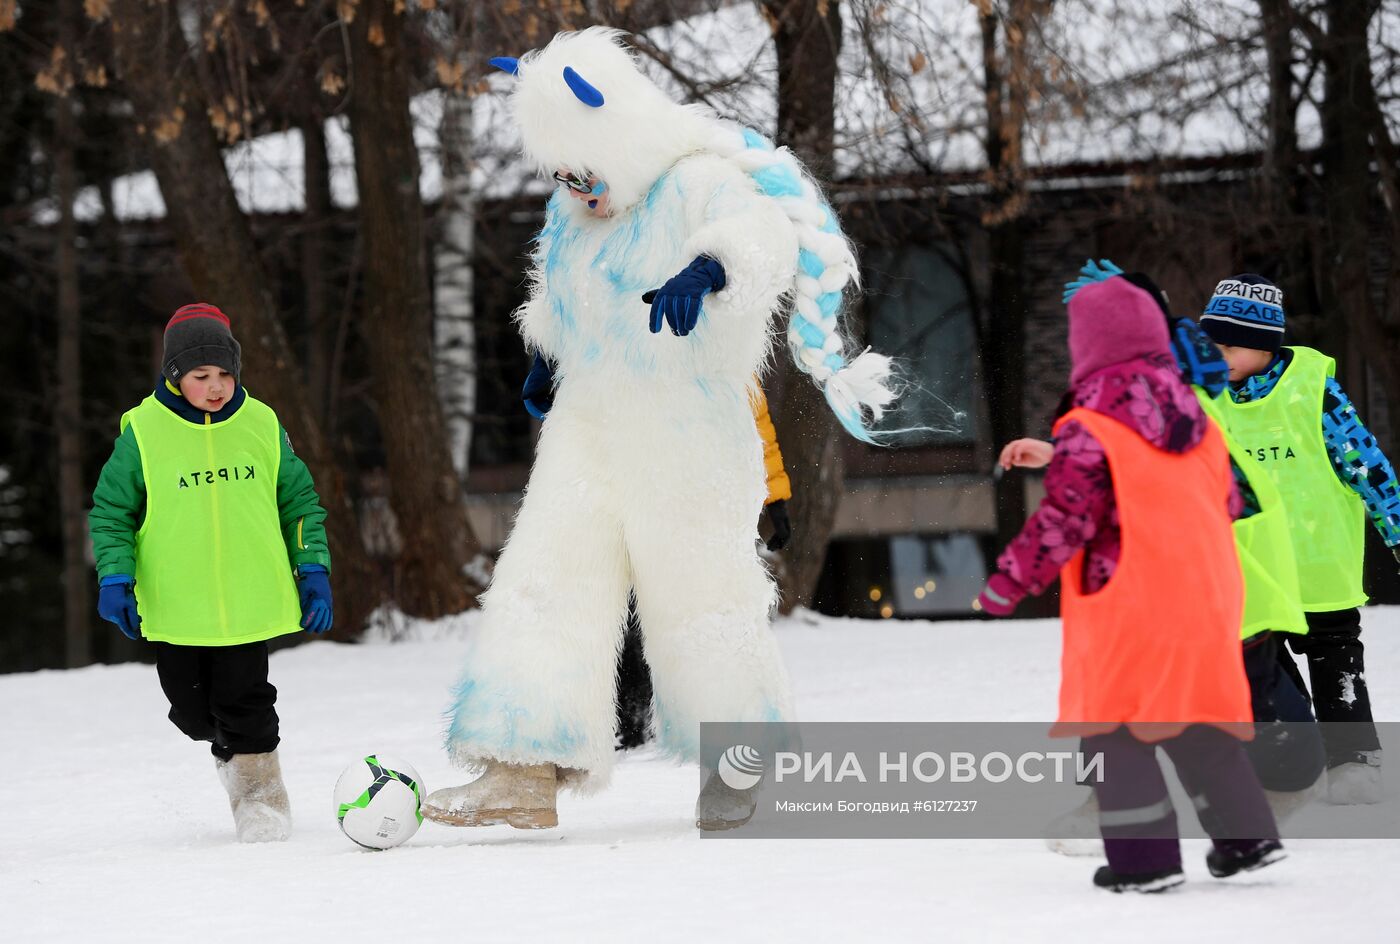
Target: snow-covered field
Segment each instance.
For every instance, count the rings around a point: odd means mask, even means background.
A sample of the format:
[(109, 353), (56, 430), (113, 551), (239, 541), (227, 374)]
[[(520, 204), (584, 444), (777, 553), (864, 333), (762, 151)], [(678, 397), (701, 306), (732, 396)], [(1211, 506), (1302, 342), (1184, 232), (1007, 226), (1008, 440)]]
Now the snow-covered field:
[[(459, 665), (461, 624), (423, 627), (410, 642), (353, 646), (318, 643), (276, 653), (271, 666), (283, 723), (283, 763), (295, 816), (295, 837), (285, 845), (239, 846), (209, 754), (169, 725), (153, 666), (135, 665), (0, 676), (5, 755), (0, 801), (9, 824), (0, 843), (0, 927), (16, 942), (542, 941), (642, 940), (1074, 941), (1197, 942), (1256, 939), (1392, 941), (1400, 924), (1400, 841), (1294, 841), (1290, 860), (1256, 875), (1217, 883), (1204, 872), (1204, 841), (1186, 843), (1188, 885), (1167, 897), (1111, 896), (1088, 884), (1095, 861), (1051, 856), (1038, 841), (701, 841), (690, 822), (697, 774), (642, 752), (625, 758), (609, 791), (591, 799), (564, 798), (555, 831), (453, 830), (428, 822), (406, 846), (381, 854), (361, 852), (339, 833), (332, 810), (331, 787), (344, 764), (366, 752), (392, 752), (415, 763), (430, 789), (457, 781), (438, 744), (438, 716)], [(1055, 622), (941, 623), (834, 621), (805, 617), (778, 626), (804, 720), (1042, 720), (1053, 712), (1058, 633)], [(1400, 697), (1400, 608), (1367, 610), (1368, 672), (1379, 718), (1393, 720)]]

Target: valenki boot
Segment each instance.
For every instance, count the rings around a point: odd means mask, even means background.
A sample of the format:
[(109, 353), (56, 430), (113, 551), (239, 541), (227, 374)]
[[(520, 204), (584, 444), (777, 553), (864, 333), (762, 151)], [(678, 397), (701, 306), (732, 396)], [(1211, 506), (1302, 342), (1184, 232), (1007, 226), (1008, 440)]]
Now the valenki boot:
[(519, 829), (551, 828), (558, 825), (556, 802), (559, 785), (557, 767), (551, 763), (520, 765), (490, 762), (482, 776), (468, 784), (434, 791), (423, 802), (421, 812), (424, 817), (445, 825), (468, 827), (506, 824)]
[(1382, 750), (1374, 750), (1360, 753), (1357, 761), (1339, 765), (1328, 770), (1327, 774), (1329, 802), (1334, 805), (1364, 805), (1380, 803), (1385, 798), (1381, 764)]
[(1086, 800), (1079, 806), (1058, 816), (1047, 825), (1044, 832), (1046, 845), (1049, 850), (1061, 855), (1073, 857), (1103, 857), (1104, 846), (1099, 827), (1099, 807), (1096, 794), (1091, 790)]
[(695, 813), (696, 827), (704, 831), (720, 831), (737, 828), (747, 824), (754, 814), (757, 802), (756, 798), (757, 786), (740, 791), (725, 784), (717, 772), (710, 775), (697, 800)]
[(235, 754), (228, 761), (216, 760), (216, 769), (229, 798), (238, 841), (248, 843), (286, 841), (290, 836), (291, 822), (288, 798), (282, 781), (278, 756), (275, 751), (258, 754)]

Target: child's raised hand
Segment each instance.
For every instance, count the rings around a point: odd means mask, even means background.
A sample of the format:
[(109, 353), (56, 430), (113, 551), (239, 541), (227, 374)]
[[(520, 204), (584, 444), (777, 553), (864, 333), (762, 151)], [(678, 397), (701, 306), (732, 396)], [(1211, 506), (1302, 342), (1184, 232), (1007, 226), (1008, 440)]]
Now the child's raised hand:
[(1015, 467), (1037, 469), (1047, 466), (1053, 457), (1054, 448), (1052, 443), (1030, 438), (1021, 438), (1008, 443), (1003, 449), (997, 462), (1004, 470)]

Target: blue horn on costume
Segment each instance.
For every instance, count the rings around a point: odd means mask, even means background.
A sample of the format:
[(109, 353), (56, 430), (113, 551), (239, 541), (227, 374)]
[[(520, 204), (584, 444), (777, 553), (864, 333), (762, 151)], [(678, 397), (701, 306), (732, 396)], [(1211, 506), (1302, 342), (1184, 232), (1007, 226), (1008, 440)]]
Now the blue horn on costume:
[(519, 60), (514, 57), (494, 57), (488, 60), (489, 65), (512, 75), (518, 75), (519, 65)]
[(601, 92), (590, 84), (571, 67), (566, 66), (563, 71), (563, 78), (578, 99), (585, 104), (593, 108), (601, 107), (604, 103), (604, 98)]

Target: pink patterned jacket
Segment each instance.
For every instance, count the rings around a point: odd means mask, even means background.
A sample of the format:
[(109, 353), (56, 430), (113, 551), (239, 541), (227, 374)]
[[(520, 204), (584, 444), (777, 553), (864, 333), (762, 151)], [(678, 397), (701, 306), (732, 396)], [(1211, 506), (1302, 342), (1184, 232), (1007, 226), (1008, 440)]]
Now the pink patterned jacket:
[[(1107, 458), (1100, 443), (1079, 423), (1071, 421), (1061, 428), (1044, 480), (1046, 496), (1038, 509), (997, 560), (997, 569), (1015, 585), (1012, 605), (1028, 594), (1040, 594), (1056, 579), (1061, 569), (1081, 548), (1085, 548), (1084, 592), (1093, 592), (1105, 586), (1117, 566), (1121, 544), (1117, 507)], [(1101, 369), (1083, 380), (1067, 397), (1072, 406), (1090, 409), (1128, 425), (1157, 447), (1171, 453), (1187, 452), (1204, 438), (1208, 422), (1192, 392), (1181, 379), (1175, 359), (1169, 354), (1152, 354)], [(1232, 490), (1229, 512), (1234, 519), (1243, 509), (1239, 495)]]

